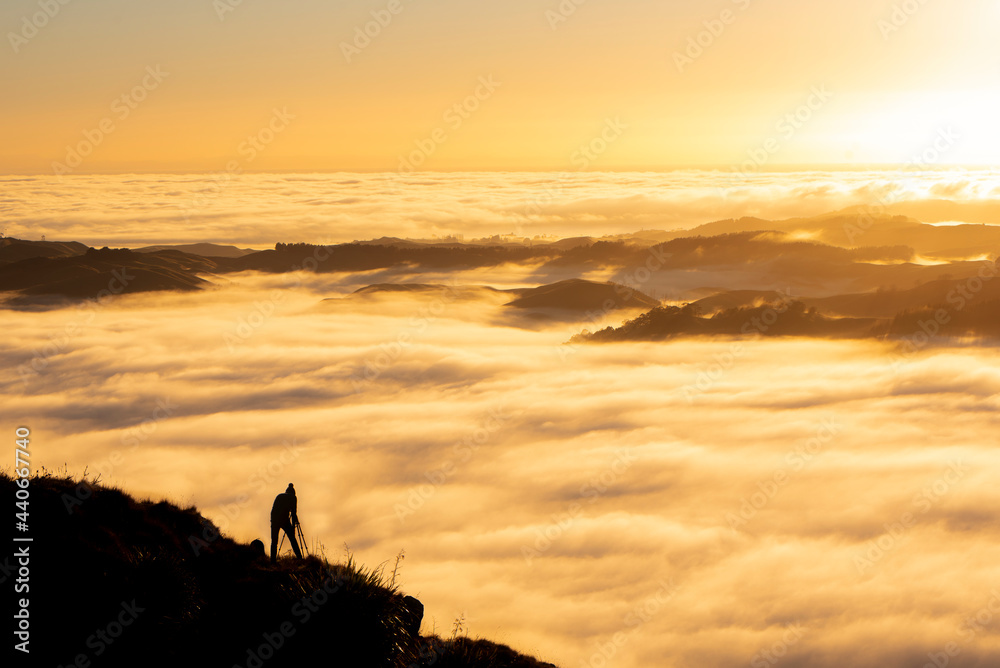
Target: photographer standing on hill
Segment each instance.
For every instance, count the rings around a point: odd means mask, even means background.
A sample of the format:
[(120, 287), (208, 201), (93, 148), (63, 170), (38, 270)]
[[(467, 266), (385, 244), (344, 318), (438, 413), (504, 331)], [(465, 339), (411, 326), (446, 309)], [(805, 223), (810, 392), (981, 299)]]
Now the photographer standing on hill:
[(285, 492), (277, 495), (274, 501), (271, 512), (271, 533), (270, 556), (272, 562), (276, 562), (277, 556), (279, 530), (283, 530), (288, 538), (296, 557), (302, 558), (296, 536), (295, 528), (298, 524), (297, 511), (297, 500), (293, 484), (290, 482)]

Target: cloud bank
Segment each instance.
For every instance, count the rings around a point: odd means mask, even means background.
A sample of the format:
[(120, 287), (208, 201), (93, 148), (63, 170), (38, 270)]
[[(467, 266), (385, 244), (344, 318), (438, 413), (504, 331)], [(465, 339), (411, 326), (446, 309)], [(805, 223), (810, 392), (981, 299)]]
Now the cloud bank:
[(163, 243), (216, 242), (266, 249), (276, 242), (338, 243), (384, 235), (414, 238), (463, 234), (470, 238), (500, 234), (573, 236), (636, 232), (641, 229), (680, 229), (726, 218), (752, 216), (774, 219), (817, 215), (856, 205), (878, 206), (935, 222), (958, 219), (1000, 224), (1000, 187), (995, 170), (809, 172), (745, 174), (724, 169), (715, 171), (680, 171), (660, 173), (431, 173), (407, 175), (384, 173), (202, 175), (34, 176), (0, 178), (7, 235), (30, 239), (75, 240), (98, 246), (139, 246)]
[[(0, 389), (7, 414), (32, 428), (41, 465), (90, 473), (139, 493), (197, 505), (231, 535), (244, 540), (265, 536), (272, 496), (294, 480), (307, 539), (336, 559), (345, 542), (361, 561), (373, 566), (406, 549), (401, 578), (405, 590), (420, 597), (439, 633), (463, 614), (470, 630), (565, 666), (740, 665), (911, 667), (958, 648), (949, 666), (994, 665), (1000, 658), (994, 615), (1000, 606), (996, 429), (1000, 389), (1000, 356), (995, 349), (973, 346), (931, 349), (900, 360), (881, 342), (749, 340), (737, 355), (728, 340), (582, 346), (563, 345), (575, 329), (565, 324), (531, 330), (497, 326), (493, 303), (410, 297), (318, 302), (320, 296), (343, 297), (353, 286), (330, 276), (309, 276), (274, 300), (275, 277), (240, 274), (201, 294), (125, 295), (92, 312), (74, 308), (11, 314), (0, 349), (4, 369)], [(516, 284), (523, 275), (494, 275), (498, 283)]]

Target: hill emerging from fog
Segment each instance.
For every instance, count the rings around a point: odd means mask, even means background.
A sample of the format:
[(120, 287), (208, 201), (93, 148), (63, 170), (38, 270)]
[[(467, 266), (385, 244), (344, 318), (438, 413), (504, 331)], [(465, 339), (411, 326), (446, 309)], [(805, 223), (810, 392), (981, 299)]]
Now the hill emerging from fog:
[[(834, 246), (845, 247), (906, 245), (919, 255), (930, 258), (946, 259), (961, 259), (979, 254), (986, 248), (1000, 248), (1000, 226), (983, 224), (936, 225), (925, 223), (911, 217), (877, 212), (871, 207), (852, 207), (842, 211), (809, 218), (795, 218), (779, 221), (771, 221), (752, 218), (729, 219), (706, 224), (685, 231), (678, 236), (707, 236), (752, 231), (776, 231)], [(956, 206), (951, 209), (960, 215), (961, 207)]]
[[(499, 290), (490, 286), (478, 285), (459, 285), (412, 283), (381, 283), (366, 286), (358, 289), (343, 299), (351, 300), (368, 299), (376, 299), (387, 296), (392, 297), (402, 295), (414, 297), (426, 297), (435, 298), (443, 296), (449, 300), (474, 300), (486, 296), (501, 295), (506, 292), (517, 292)], [(326, 301), (340, 301), (337, 299), (327, 299)]]
[(42, 257), (66, 257), (85, 254), (89, 247), (79, 242), (26, 241), (14, 238), (0, 238), (0, 265), (8, 264), (31, 258)]
[(258, 251), (251, 249), (243, 249), (230, 245), (223, 245), (208, 243), (196, 243), (194, 244), (164, 245), (156, 245), (133, 249), (135, 252), (146, 253), (152, 253), (167, 250), (174, 250), (204, 257), (221, 257), (228, 258), (241, 257)]
[(661, 341), (688, 336), (789, 336), (823, 338), (857, 338), (875, 335), (878, 321), (870, 318), (830, 318), (798, 302), (765, 303), (758, 306), (729, 308), (710, 316), (702, 316), (694, 305), (682, 307), (672, 306), (658, 307), (624, 323), (619, 327), (609, 327), (592, 333), (585, 332), (573, 337), (570, 343), (597, 343), (623, 341)]
[(72, 299), (99, 299), (121, 294), (167, 290), (184, 291), (198, 290), (210, 284), (197, 273), (212, 271), (216, 266), (210, 260), (174, 251), (166, 251), (155, 253), (138, 253), (125, 249), (100, 249), (88, 248), (81, 254), (46, 256), (40, 255), (0, 265), (0, 291), (14, 292), (24, 296), (50, 295)]
[(636, 308), (652, 308), (660, 305), (659, 301), (639, 291), (624, 285), (607, 282), (600, 283), (581, 279), (569, 279), (555, 283), (521, 291), (519, 296), (506, 305), (522, 309), (562, 309), (579, 311), (610, 310)]
[[(743, 325), (731, 321), (777, 300), (802, 303), (805, 311), (792, 313), (775, 331), (803, 336), (900, 336), (915, 313), (931, 313), (939, 323), (932, 331), (949, 336), (994, 336), (991, 315), (1000, 296), (995, 259), (1000, 251), (1000, 228), (981, 225), (928, 225), (910, 218), (853, 209), (810, 218), (773, 221), (751, 218), (716, 221), (685, 231), (645, 230), (599, 238), (531, 239), (502, 235), (467, 241), (455, 238), (419, 240), (388, 237), (335, 245), (277, 242), (273, 249), (258, 251), (216, 244), (161, 245), (137, 249), (94, 249), (75, 242), (36, 242), (5, 238), (0, 245), (0, 286), (9, 307), (86, 300), (138, 292), (181, 291), (195, 293), (239, 272), (332, 274), (335, 285), (352, 287), (353, 294), (323, 301), (324, 309), (351, 302), (378, 305), (385, 300), (447, 299), (494, 309), (494, 322), (518, 327), (543, 328), (554, 322), (593, 323), (618, 310), (646, 310), (659, 333), (626, 322), (612, 334), (588, 335), (593, 341), (635, 336), (670, 337), (705, 334), (741, 334)], [(517, 273), (516, 289), (493, 287), (489, 276)], [(672, 312), (693, 302), (697, 311)]]
[[(283, 558), (273, 565), (260, 550), (221, 535), (217, 527), (192, 507), (183, 509), (165, 501), (137, 500), (118, 489), (65, 478), (42, 476), (31, 479), (31, 563), (32, 665), (73, 665), (81, 655), (94, 666), (265, 666), (277, 668), (326, 665), (396, 668), (452, 667), (485, 668), (554, 668), (495, 643), (458, 636), (446, 638), (419, 635), (423, 607), (417, 599), (405, 596), (382, 568), (367, 569), (349, 560), (332, 564), (320, 558)], [(0, 491), (14, 499), (15, 483), (7, 474), (0, 474)], [(469, 606), (490, 604), (472, 601)]]

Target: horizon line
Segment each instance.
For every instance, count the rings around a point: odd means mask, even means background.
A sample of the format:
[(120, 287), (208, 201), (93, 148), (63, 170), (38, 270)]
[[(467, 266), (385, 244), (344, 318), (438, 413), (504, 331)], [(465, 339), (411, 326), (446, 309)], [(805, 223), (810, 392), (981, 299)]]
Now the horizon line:
[[(911, 163), (870, 163), (851, 165), (840, 163), (773, 164), (747, 175), (741, 172), (739, 167), (731, 164), (701, 164), (664, 166), (656, 168), (629, 168), (594, 170), (584, 170), (540, 168), (506, 169), (425, 169), (402, 172), (392, 169), (377, 169), (367, 168), (347, 169), (341, 168), (319, 169), (296, 168), (282, 169), (243, 170), (237, 175), (296, 174), (392, 174), (403, 177), (431, 174), (516, 174), (523, 173), (536, 174), (553, 173), (567, 175), (581, 175), (689, 172), (730, 172), (742, 174), (744, 178), (758, 175), (816, 171), (835, 172), (890, 171), (931, 172), (1000, 170), (1000, 166), (993, 164), (968, 164), (926, 165), (915, 166)], [(166, 169), (162, 170), (128, 170), (86, 171), (60, 175), (49, 171), (27, 171), (21, 172), (0, 170), (0, 178), (13, 177), (51, 177), (59, 179), (78, 177), (103, 176), (199, 175), (215, 175), (226, 171), (199, 169)]]

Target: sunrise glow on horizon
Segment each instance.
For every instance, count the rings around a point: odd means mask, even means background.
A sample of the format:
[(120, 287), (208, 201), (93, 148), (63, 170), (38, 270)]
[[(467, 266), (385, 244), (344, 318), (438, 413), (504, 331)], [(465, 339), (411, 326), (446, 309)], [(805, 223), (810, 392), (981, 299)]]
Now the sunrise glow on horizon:
[(993, 120), (1000, 114), (1000, 98), (992, 78), (1000, 57), (992, 45), (997, 17), (996, 3), (900, 3), (857, 0), (822, 5), (760, 0), (666, 3), (637, 0), (610, 2), (573, 0), (482, 5), (457, 1), (375, 0), (325, 4), (227, 0), (44, 2), (17, 0), (0, 9), (7, 44), (2, 60), (10, 95), (0, 113), (7, 135), (0, 168), (4, 173), (64, 173), (216, 171), (235, 161), (242, 171), (662, 170), (677, 166), (753, 164), (763, 170), (789, 165), (907, 164), (931, 154), (935, 165), (989, 165), (1000, 158)]
[(23, 665), (458, 668), (979, 668), (1000, 665), (1000, 464), (995, 441), (1000, 412), (1000, 0), (100, 0), (6, 0), (0, 4), (0, 61), (6, 93), (0, 109), (0, 370), (8, 454), (0, 479), (16, 535), (0, 559), (0, 583), (18, 594), (13, 622)]

